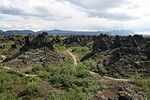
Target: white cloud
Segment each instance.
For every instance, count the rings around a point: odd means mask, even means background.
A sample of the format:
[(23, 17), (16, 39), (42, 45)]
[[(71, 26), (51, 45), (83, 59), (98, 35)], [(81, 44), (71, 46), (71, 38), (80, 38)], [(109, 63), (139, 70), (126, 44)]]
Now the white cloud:
[(148, 0), (113, 0), (115, 1), (109, 0), (79, 0), (81, 1), (75, 0), (0, 0), (0, 29), (6, 30), (11, 29), (27, 29), (38, 30), (49, 29), (58, 28), (62, 29), (83, 30), (95, 30), (116, 29), (130, 29), (137, 32), (142, 31), (149, 31), (150, 27), (149, 18), (150, 20), (150, 14), (149, 9), (150, 1)]

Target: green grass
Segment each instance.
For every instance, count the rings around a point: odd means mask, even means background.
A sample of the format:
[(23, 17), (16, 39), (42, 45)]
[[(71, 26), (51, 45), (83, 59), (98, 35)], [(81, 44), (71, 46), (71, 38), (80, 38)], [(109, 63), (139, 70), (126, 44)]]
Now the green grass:
[(15, 53), (16, 55), (16, 51), (14, 51), (10, 50), (12, 44), (14, 44), (14, 42), (9, 42), (5, 43), (0, 43), (0, 46), (4, 46), (4, 45), (8, 46), (3, 49), (0, 49), (0, 54), (4, 55), (8, 57), (10, 57), (14, 55)]
[(74, 66), (70, 64), (63, 64), (59, 67), (51, 68), (49, 68), (48, 72), (49, 70), (50, 75), (51, 75), (49, 80), (53, 85), (53, 86), (57, 88), (61, 88), (71, 92), (71, 93), (74, 92), (77, 94), (79, 93), (83, 96), (81, 100), (86, 96), (86, 100), (88, 98), (99, 90), (101, 90), (105, 89), (105, 86), (101, 84), (96, 84), (96, 82), (94, 82), (94, 81), (90, 76), (88, 69), (89, 69), (89, 66), (87, 66), (83, 64), (77, 65), (79, 66)]
[(8, 89), (10, 89), (14, 86), (13, 85), (17, 84), (21, 84), (19, 83), (21, 82), (19, 76), (14, 74), (11, 74), (11, 71), (1, 68), (0, 71), (0, 92), (4, 92)]
[(15, 74), (8, 70), (3, 68), (4, 67), (0, 66), (0, 100), (17, 100), (17, 94), (12, 91), (12, 88), (16, 85), (22, 84), (21, 83), (21, 78), (23, 77), (18, 76), (20, 75)]
[(58, 39), (63, 40), (64, 40), (69, 37), (61, 37)]
[(0, 39), (4, 38), (5, 35), (0, 35)]
[(74, 52), (81, 53), (86, 53), (86, 54), (91, 52), (91, 51), (88, 47), (84, 46), (85, 47), (79, 46), (75, 46), (77, 47), (71, 47), (71, 48)]
[(26, 95), (33, 96), (37, 94), (37, 92), (39, 92), (38, 88), (39, 90), (38, 82), (34, 81), (30, 82), (29, 82), (25, 85), (23, 93)]
[(130, 81), (131, 83), (140, 87), (144, 90), (143, 91), (139, 91), (139, 93), (140, 93), (146, 97), (148, 99), (150, 99), (150, 94), (146, 94), (146, 93), (150, 93), (150, 78), (146, 78), (140, 77), (139, 75), (130, 79), (132, 80)]
[(8, 42), (6, 43), (0, 43), (0, 46), (9, 45), (11, 45), (15, 43), (16, 42)]
[(55, 45), (54, 46), (54, 50), (59, 53), (66, 55), (67, 55), (69, 54), (65, 51), (70, 48), (66, 48), (66, 46), (62, 46), (57, 44)]

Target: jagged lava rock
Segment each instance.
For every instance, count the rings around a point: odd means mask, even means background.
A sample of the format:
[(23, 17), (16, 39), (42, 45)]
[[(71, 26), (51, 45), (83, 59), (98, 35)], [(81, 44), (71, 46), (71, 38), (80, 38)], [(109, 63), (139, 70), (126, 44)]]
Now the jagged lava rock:
[(34, 35), (30, 34), (25, 37), (25, 41), (24, 46), (23, 45), (21, 49), (20, 47), (19, 53), (18, 53), (11, 58), (6, 60), (7, 61), (5, 61), (7, 65), (17, 66), (21, 67), (26, 66), (32, 66), (41, 65), (45, 66), (52, 65), (50, 64), (56, 65), (65, 60), (65, 57), (62, 55), (61, 55), (54, 51), (54, 50), (53, 46), (51, 42), (48, 38), (48, 34), (47, 33), (44, 33), (40, 34), (35, 37)]

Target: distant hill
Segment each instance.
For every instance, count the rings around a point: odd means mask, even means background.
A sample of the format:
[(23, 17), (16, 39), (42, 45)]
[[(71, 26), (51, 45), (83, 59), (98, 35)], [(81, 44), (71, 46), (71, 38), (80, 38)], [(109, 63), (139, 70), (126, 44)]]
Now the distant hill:
[(129, 35), (134, 35), (134, 32), (130, 30), (111, 30), (108, 32), (112, 35), (120, 35), (124, 36)]
[(0, 33), (3, 33), (2, 29), (1, 31), (0, 29)]
[(134, 35), (134, 32), (133, 32), (129, 30), (117, 30), (103, 31), (71, 31), (63, 30), (56, 29), (52, 30), (44, 30), (35, 32), (31, 30), (10, 30), (3, 32), (5, 31), (0, 30), (0, 35), (8, 35), (23, 34), (27, 34), (31, 33), (34, 34), (38, 34), (43, 32), (47, 32), (48, 34), (55, 35), (65, 35), (63, 36), (70, 35), (97, 35), (101, 34), (116, 35), (120, 35), (125, 36), (130, 35)]
[(13, 34), (24, 34), (35, 33), (31, 30), (10, 30), (3, 32), (5, 33), (8, 34), (6, 33)]
[(0, 29), (0, 35), (4, 34), (3, 33), (2, 29), (1, 31)]
[(94, 31), (96, 32), (92, 31), (94, 32), (84, 31), (71, 31), (61, 30), (55, 29), (53, 30), (46, 30), (35, 32), (39, 34), (39, 33), (46, 32), (49, 34), (54, 35), (98, 35), (102, 32), (98, 31)]

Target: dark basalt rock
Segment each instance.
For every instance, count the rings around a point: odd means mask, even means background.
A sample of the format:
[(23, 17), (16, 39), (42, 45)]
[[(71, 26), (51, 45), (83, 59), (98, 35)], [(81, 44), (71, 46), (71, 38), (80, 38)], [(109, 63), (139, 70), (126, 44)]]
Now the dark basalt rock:
[(90, 100), (147, 100), (147, 99), (143, 97), (143, 96), (136, 93), (134, 88), (130, 87), (118, 87), (118, 90), (114, 92), (112, 91), (100, 91)]
[(41, 48), (42, 47), (46, 47), (50, 49), (50, 50), (54, 50), (53, 46), (48, 37), (48, 33), (43, 32), (43, 33), (38, 35), (35, 37), (34, 35), (30, 34), (25, 37), (25, 42), (24, 46), (19, 50), (22, 51), (27, 51), (31, 49)]
[(57, 37), (52, 37), (52, 41), (51, 39), (52, 44), (58, 44), (63, 45), (63, 42), (65, 42), (58, 37), (60, 36), (55, 36)]
[(104, 35), (102, 34), (98, 36), (95, 40), (93, 46), (93, 51), (96, 51), (97, 52), (109, 49), (111, 44), (112, 44), (111, 38), (107, 35), (106, 34)]
[(115, 38), (114, 42), (111, 47), (112, 48), (117, 48), (121, 46), (121, 41), (119, 36), (117, 35)]
[(5, 61), (8, 66), (10, 65), (17, 66), (31, 66), (40, 65), (44, 66), (47, 65), (47, 66), (52, 64), (56, 64), (56, 65), (60, 63), (60, 62), (65, 60), (65, 57), (62, 55), (61, 55), (54, 51), (53, 45), (52, 44), (48, 37), (48, 33), (43, 33), (36, 36), (31, 34), (30, 34), (26, 36), (25, 37), (24, 43), (22, 42), (17, 42), (15, 43), (20, 43), (19, 45), (25, 44), (20, 48), (20, 49), (18, 53), (11, 58), (6, 60)]
[(67, 38), (64, 40), (64, 44), (69, 47), (80, 46), (84, 46), (88, 44), (89, 42), (93, 42), (96, 37), (97, 36), (87, 36), (81, 35), (83, 36), (71, 36)]
[(150, 42), (145, 46), (146, 50), (145, 51), (147, 52), (145, 52), (149, 59), (150, 59)]
[(19, 35), (7, 35), (5, 36), (4, 37), (0, 39), (0, 42), (6, 42), (15, 41), (20, 38), (20, 39), (25, 36)]
[[(95, 39), (93, 47), (93, 52), (89, 54), (88, 54), (81, 59), (82, 61), (88, 59), (93, 59), (97, 61), (99, 63), (103, 64), (108, 71), (109, 75), (111, 76), (115, 76), (116, 73), (122, 76), (129, 77), (138, 73), (139, 74), (144, 77), (146, 76), (146, 77), (150, 76), (149, 72), (150, 72), (150, 50), (150, 40), (143, 37), (144, 36), (138, 35), (130, 36), (126, 37), (116, 36), (115, 38), (105, 35), (100, 35)], [(106, 62), (107, 60), (107, 64)]]

